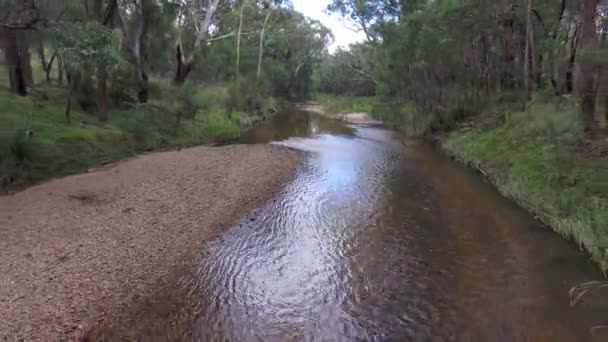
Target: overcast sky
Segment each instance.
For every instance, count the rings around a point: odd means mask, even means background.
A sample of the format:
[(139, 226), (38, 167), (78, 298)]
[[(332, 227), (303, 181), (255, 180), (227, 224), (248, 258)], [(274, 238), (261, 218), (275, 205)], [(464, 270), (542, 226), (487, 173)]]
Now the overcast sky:
[(364, 40), (364, 35), (360, 32), (356, 32), (348, 28), (351, 27), (340, 15), (334, 14), (330, 15), (324, 12), (330, 0), (292, 0), (294, 7), (294, 9), (302, 13), (306, 16), (320, 21), (333, 32), (335, 39), (334, 43), (330, 47), (330, 51), (334, 51), (338, 46), (347, 47), (352, 43)]

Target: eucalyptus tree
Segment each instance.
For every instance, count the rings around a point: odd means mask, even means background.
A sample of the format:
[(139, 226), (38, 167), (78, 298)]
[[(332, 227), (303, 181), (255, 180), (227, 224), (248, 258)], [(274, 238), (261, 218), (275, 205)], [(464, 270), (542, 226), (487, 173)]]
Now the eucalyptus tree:
[(0, 0), (0, 36), (9, 74), (10, 88), (16, 93), (20, 95), (27, 95), (28, 89), (32, 82), (32, 72), (30, 63), (28, 31), (33, 30), (42, 20), (39, 8), (34, 0), (25, 0), (20, 2), (16, 2), (12, 0)]
[(175, 47), (175, 73), (174, 80), (176, 84), (181, 84), (185, 81), (195, 65), (195, 59), (200, 48), (211, 41), (214, 38), (215, 28), (221, 25), (221, 18), (217, 15), (221, 5), (226, 5), (228, 0), (175, 0), (176, 10), (174, 21), (177, 33), (177, 41)]
[[(122, 45), (130, 61), (135, 67), (135, 78), (137, 81), (137, 97), (139, 102), (144, 103), (148, 101), (149, 93), (148, 59), (150, 42), (149, 32), (155, 29), (153, 24), (162, 22), (162, 12), (157, 1), (153, 0), (121, 0), (118, 13), (119, 15), (120, 28), (122, 32)], [(157, 32), (161, 38), (164, 32)]]
[[(449, 124), (451, 117), (458, 117), (471, 112), (470, 106), (481, 100), (485, 95), (505, 90), (526, 91), (529, 99), (533, 90), (549, 88), (556, 94), (573, 93), (581, 97), (581, 118), (588, 131), (594, 131), (598, 124), (596, 109), (599, 89), (605, 89), (602, 76), (608, 65), (605, 45), (601, 43), (600, 33), (603, 26), (603, 7), (598, 7), (598, 0), (502, 0), (498, 1), (476, 0), (428, 0), (406, 1), (374, 0), (333, 0), (327, 9), (348, 17), (369, 39), (363, 46), (373, 47), (377, 52), (372, 67), (354, 69), (352, 74), (364, 72), (376, 86), (376, 92), (385, 96), (391, 102), (413, 102), (421, 109), (437, 119), (439, 125)], [(349, 58), (360, 58), (368, 53), (354, 48)]]

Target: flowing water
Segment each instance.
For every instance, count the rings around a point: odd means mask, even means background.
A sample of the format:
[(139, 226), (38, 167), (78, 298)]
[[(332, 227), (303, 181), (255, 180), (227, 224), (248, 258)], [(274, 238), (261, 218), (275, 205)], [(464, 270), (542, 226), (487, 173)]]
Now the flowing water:
[(201, 259), (195, 283), (201, 309), (191, 327), (191, 339), (204, 341), (608, 341), (608, 335), (590, 334), (590, 327), (608, 322), (608, 298), (595, 292), (574, 308), (569, 306), (568, 291), (575, 284), (600, 277), (584, 254), (509, 202), (501, 198), (477, 176), (446, 159), (421, 141), (404, 141), (396, 133), (382, 127), (350, 126), (306, 113), (292, 111), (260, 125), (243, 138), (241, 143), (276, 143), (306, 152), (304, 160), (293, 181), (272, 201), (233, 226), (209, 245)]

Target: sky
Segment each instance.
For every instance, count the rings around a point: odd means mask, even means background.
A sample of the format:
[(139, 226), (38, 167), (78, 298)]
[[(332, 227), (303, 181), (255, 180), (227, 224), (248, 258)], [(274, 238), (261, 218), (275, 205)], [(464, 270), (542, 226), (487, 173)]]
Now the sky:
[(322, 24), (329, 28), (333, 33), (335, 40), (329, 49), (331, 53), (336, 50), (339, 46), (347, 48), (352, 43), (359, 42), (364, 40), (364, 36), (362, 32), (357, 32), (351, 29), (354, 25), (348, 23), (339, 14), (328, 14), (324, 12), (330, 0), (292, 0), (294, 9), (313, 19), (319, 20)]

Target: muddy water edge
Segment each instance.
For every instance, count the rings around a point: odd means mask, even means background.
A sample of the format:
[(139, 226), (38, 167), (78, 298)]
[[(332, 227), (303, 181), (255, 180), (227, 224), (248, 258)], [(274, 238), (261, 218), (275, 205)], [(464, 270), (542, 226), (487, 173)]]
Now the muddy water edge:
[(570, 308), (567, 290), (579, 283), (602, 277), (582, 252), (499, 195), (476, 175), (444, 157), (427, 144), (416, 140), (403, 140), (398, 134), (380, 126), (350, 125), (304, 112), (290, 110), (253, 129), (240, 140), (243, 144), (274, 143), (304, 151), (306, 156), (293, 181), (269, 203), (243, 218), (205, 248), (193, 277), (185, 280), (199, 311), (182, 338), (197, 341), (404, 341), (607, 341), (608, 335), (590, 331), (592, 327), (608, 321), (608, 298), (605, 293), (592, 293), (579, 305)]

